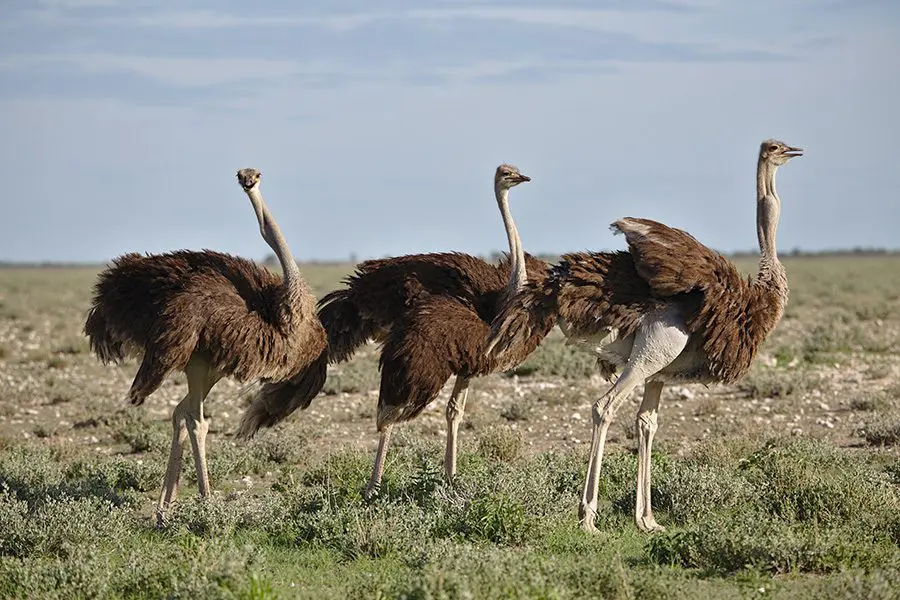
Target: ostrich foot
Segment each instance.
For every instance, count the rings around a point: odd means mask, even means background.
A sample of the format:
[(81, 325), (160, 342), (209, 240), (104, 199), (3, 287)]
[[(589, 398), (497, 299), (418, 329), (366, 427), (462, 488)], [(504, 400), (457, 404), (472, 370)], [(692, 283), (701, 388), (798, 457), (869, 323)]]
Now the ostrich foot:
[(166, 520), (166, 515), (165, 511), (161, 509), (157, 509), (155, 514), (156, 518), (156, 529), (164, 529), (167, 523)]
[(650, 514), (651, 515), (640, 517), (636, 520), (636, 524), (639, 530), (645, 533), (660, 532), (665, 531), (665, 527), (657, 523), (654, 516)]
[(366, 501), (371, 501), (375, 499), (379, 496), (380, 488), (381, 487), (380, 483), (374, 484), (371, 483), (365, 488), (363, 496)]
[(581, 529), (586, 532), (593, 533), (598, 532), (595, 525), (596, 515), (597, 515), (596, 508), (591, 506), (581, 505), (579, 509), (579, 521)]

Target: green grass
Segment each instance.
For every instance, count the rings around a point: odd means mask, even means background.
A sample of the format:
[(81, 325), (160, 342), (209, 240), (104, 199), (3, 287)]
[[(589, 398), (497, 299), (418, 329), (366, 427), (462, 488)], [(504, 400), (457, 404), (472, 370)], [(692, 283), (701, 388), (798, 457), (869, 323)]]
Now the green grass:
[[(861, 454), (809, 439), (774, 439), (760, 445), (709, 443), (688, 460), (654, 455), (654, 502), (667, 532), (646, 537), (633, 527), (635, 456), (613, 451), (605, 460), (597, 535), (579, 531), (575, 516), (585, 457), (553, 452), (528, 456), (498, 451), (484, 438), (475, 452), (462, 454), (459, 480), (447, 485), (438, 467), (435, 444), (408, 443), (392, 455), (381, 498), (367, 504), (361, 496), (369, 470), (369, 456), (356, 451), (334, 451), (315, 458), (298, 454), (291, 463), (268, 442), (255, 442), (248, 452), (259, 467), (274, 471), (271, 489), (220, 493), (202, 502), (187, 489), (162, 530), (151, 524), (149, 501), (162, 474), (162, 455), (140, 460), (127, 456), (72, 460), (37, 443), (15, 444), (3, 450), (0, 466), (0, 597), (57, 597), (394, 598), (571, 598), (586, 597), (645, 598), (746, 597), (763, 588), (774, 597), (819, 598), (886, 597), (900, 567), (900, 500), (890, 472)], [(227, 461), (220, 478), (239, 476), (255, 466)]]
[[(604, 390), (588, 381), (598, 373), (592, 356), (566, 345), (557, 331), (516, 371), (519, 390), (503, 375), (473, 381), (456, 482), (445, 483), (441, 467), (443, 414), (439, 411), (431, 427), (401, 426), (395, 434), (380, 499), (367, 503), (361, 496), (371, 468), (371, 453), (347, 442), (361, 419), (371, 436), (378, 379), (377, 354), (369, 347), (330, 373), (324, 396), (286, 425), (243, 444), (229, 437), (242, 405), (219, 387), (209, 406), (214, 430), (210, 437), (209, 468), (215, 494), (205, 502), (197, 499), (190, 452), (185, 455), (182, 493), (166, 527), (157, 530), (151, 517), (164, 470), (172, 427), (166, 415), (183, 392), (184, 378), (176, 377), (141, 409), (121, 404), (135, 366), (104, 368), (88, 353), (81, 329), (96, 269), (0, 269), (0, 598), (726, 598), (897, 598), (900, 573), (900, 440), (897, 341), (900, 337), (900, 257), (829, 257), (786, 259), (792, 291), (785, 318), (762, 349), (765, 356), (742, 381), (726, 393), (687, 399), (665, 396), (653, 464), (653, 501), (665, 532), (646, 536), (632, 525), (636, 463), (630, 413), (624, 407), (612, 432), (627, 432), (609, 445), (603, 465), (597, 535), (586, 535), (577, 528), (577, 508), (587, 460), (586, 446), (540, 445), (544, 424), (570, 418)], [(803, 425), (810, 437), (775, 437), (768, 428), (822, 404), (852, 433), (829, 441), (829, 430)], [(319, 296), (337, 286), (348, 265), (303, 265), (302, 270)], [(699, 418), (694, 434), (710, 428), (706, 441), (672, 439), (671, 427), (679, 403), (686, 422)], [(320, 431), (326, 422), (347, 425), (349, 433), (335, 440)], [(328, 414), (325, 409), (366, 396), (364, 407)], [(570, 431), (583, 440), (589, 424), (582, 418)], [(756, 261), (743, 259), (738, 266), (752, 273)], [(731, 430), (716, 423), (737, 414)]]

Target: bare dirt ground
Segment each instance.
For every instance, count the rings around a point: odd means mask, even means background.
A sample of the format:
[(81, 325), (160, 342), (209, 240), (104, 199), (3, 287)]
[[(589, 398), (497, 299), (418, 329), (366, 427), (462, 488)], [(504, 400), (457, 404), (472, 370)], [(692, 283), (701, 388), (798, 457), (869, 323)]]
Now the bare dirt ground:
[[(788, 313), (747, 378), (736, 385), (707, 387), (696, 385), (667, 387), (664, 391), (657, 442), (662, 449), (678, 454), (687, 453), (695, 442), (716, 436), (811, 435), (845, 446), (865, 445), (867, 429), (884, 422), (900, 399), (900, 257), (845, 258), (837, 257), (788, 261), (793, 293)], [(135, 450), (107, 420), (121, 411), (140, 411), (149, 422), (166, 423), (173, 406), (187, 391), (183, 374), (172, 378), (142, 407), (130, 407), (123, 401), (137, 365), (102, 366), (90, 355), (80, 331), (96, 269), (0, 269), (0, 437), (9, 440), (38, 437), (75, 451), (113, 453)], [(590, 371), (590, 357), (563, 346), (563, 337), (555, 331), (518, 375), (499, 374), (475, 380), (471, 386), (461, 440), (462, 446), (498, 427), (520, 434), (527, 450), (573, 447), (586, 450), (590, 437), (590, 405), (609, 385)], [(331, 368), (326, 390), (307, 411), (294, 415), (288, 427), (301, 426), (327, 447), (350, 445), (374, 449), (377, 438), (374, 425), (378, 380), (376, 346), (370, 344), (349, 364)], [(230, 438), (245, 403), (247, 387), (225, 379), (212, 392), (206, 406), (211, 417), (210, 460), (215, 461), (216, 445), (233, 443)], [(444, 407), (452, 380), (439, 398), (418, 419), (399, 428), (396, 443), (402, 444), (404, 436), (429, 437), (442, 442), (445, 430)], [(639, 395), (638, 391), (620, 413), (610, 435), (611, 446), (633, 450), (633, 418)], [(335, 287), (350, 265), (307, 267), (303, 268), (319, 294)]]

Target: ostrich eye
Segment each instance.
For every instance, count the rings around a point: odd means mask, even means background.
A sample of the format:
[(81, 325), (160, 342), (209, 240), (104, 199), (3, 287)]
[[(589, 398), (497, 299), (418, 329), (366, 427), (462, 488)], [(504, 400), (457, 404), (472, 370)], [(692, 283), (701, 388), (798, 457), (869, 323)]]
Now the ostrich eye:
[(776, 145), (772, 145), (769, 147), (769, 151), (773, 152), (778, 150), (780, 148)]

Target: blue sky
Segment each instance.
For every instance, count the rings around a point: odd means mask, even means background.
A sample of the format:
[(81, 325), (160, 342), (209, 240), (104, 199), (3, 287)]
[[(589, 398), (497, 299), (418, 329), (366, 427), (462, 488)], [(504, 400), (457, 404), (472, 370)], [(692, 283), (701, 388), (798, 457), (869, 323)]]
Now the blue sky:
[(268, 252), (233, 173), (246, 165), (263, 170), (263, 192), (299, 259), (346, 259), (445, 250), (487, 253), (507, 245), (490, 184), (498, 163), (513, 162), (534, 179), (512, 191), (512, 207), (526, 250), (544, 252), (622, 247), (606, 226), (621, 215), (653, 218), (689, 231), (713, 248), (728, 251), (756, 248), (754, 172), (758, 143), (771, 136), (808, 150), (778, 173), (783, 206), (779, 248), (900, 247), (900, 170), (897, 159), (900, 134), (900, 3), (884, 0), (659, 0), (483, 1), (343, 0), (288, 2), (89, 0), (4, 1), (0, 7), (0, 156), (6, 169), (0, 219), (0, 260), (104, 261), (126, 251), (214, 248), (260, 259)]

